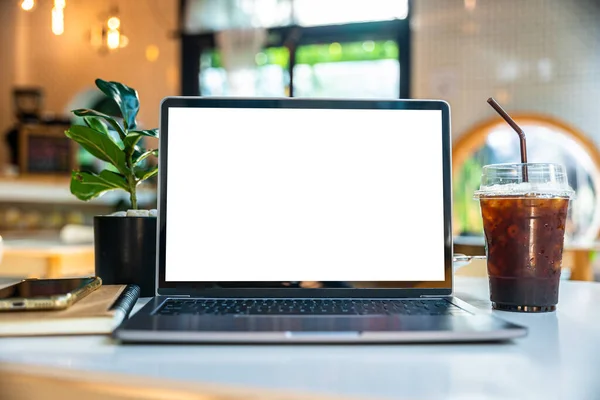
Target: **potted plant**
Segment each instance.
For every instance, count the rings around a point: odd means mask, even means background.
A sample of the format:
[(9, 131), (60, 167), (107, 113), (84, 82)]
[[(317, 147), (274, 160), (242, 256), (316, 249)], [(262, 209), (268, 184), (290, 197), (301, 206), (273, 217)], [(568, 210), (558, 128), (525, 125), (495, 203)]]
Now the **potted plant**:
[(142, 296), (154, 296), (156, 255), (156, 213), (138, 210), (137, 188), (140, 184), (158, 173), (158, 167), (146, 165), (149, 157), (158, 157), (158, 149), (143, 149), (140, 144), (143, 137), (158, 138), (158, 129), (142, 130), (137, 128), (136, 119), (140, 105), (137, 91), (123, 84), (96, 79), (96, 86), (107, 96), (115, 101), (121, 111), (121, 119), (90, 109), (77, 109), (72, 112), (83, 119), (85, 125), (73, 125), (65, 132), (66, 136), (75, 141), (96, 158), (107, 163), (107, 168), (98, 173), (79, 171), (72, 171), (70, 186), (71, 193), (81, 200), (88, 201), (112, 190), (123, 190), (129, 194), (130, 210), (121, 215), (94, 216), (95, 271), (105, 284), (136, 284), (140, 286)]

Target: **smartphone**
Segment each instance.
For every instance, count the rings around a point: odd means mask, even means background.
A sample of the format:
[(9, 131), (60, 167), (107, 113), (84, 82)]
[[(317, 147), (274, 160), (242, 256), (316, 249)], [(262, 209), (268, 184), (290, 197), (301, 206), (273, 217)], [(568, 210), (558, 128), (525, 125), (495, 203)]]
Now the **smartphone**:
[(67, 308), (77, 301), (101, 286), (101, 279), (98, 277), (85, 277), (83, 278), (47, 279), (27, 279), (6, 288), (0, 289), (0, 311), (21, 310), (54, 310)]

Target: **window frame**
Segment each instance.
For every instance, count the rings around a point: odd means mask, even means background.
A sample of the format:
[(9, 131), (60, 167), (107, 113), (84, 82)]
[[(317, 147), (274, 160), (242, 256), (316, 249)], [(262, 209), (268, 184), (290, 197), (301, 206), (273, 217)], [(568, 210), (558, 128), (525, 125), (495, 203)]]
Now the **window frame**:
[[(370, 40), (392, 40), (396, 42), (399, 50), (398, 57), (400, 74), (399, 81), (399, 98), (410, 99), (411, 53), (411, 33), (410, 28), (412, 1), (409, 0), (409, 11), (406, 18), (384, 21), (364, 22), (334, 25), (308, 26), (293, 25), (268, 28), (267, 32), (268, 41), (266, 47), (287, 47), (290, 55), (289, 62), (290, 81), (289, 86), (289, 96), (294, 98), (294, 67), (296, 63), (296, 49), (301, 45), (322, 44), (334, 42), (348, 42)], [(180, 51), (181, 61), (180, 94), (184, 96), (201, 96), (198, 78), (201, 71), (200, 60), (201, 54), (207, 50), (216, 49), (215, 32), (207, 32), (196, 34), (185, 34), (180, 28)], [(180, 0), (180, 26), (183, 27), (183, 13), (186, 8), (186, 0)]]

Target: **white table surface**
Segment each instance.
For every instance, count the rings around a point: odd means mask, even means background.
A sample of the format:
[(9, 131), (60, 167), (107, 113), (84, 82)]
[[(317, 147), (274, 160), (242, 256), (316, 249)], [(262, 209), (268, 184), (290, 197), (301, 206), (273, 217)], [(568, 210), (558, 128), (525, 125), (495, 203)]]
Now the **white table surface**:
[[(580, 282), (561, 282), (558, 311), (554, 313), (534, 314), (494, 312), (497, 316), (528, 326), (530, 330), (528, 337), (504, 344), (418, 345), (304, 345), (300, 346), (146, 345), (118, 345), (106, 337), (8, 338), (0, 339), (0, 362), (12, 362), (80, 370), (135, 374), (147, 377), (285, 390), (319, 394), (394, 399), (600, 399), (600, 284)], [(491, 313), (486, 280), (477, 278), (457, 278), (456, 290), (457, 296)]]

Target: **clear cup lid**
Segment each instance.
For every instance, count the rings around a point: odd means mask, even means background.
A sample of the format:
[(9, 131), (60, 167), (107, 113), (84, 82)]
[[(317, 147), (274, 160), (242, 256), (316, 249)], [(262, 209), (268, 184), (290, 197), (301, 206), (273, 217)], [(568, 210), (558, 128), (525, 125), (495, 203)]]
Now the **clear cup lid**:
[(525, 196), (548, 197), (566, 197), (570, 199), (574, 198), (575, 193), (568, 183), (568, 179), (565, 167), (559, 164), (543, 163), (530, 163), (526, 164), (495, 164), (483, 166), (480, 188), (474, 194), (475, 199), (490, 196)]

